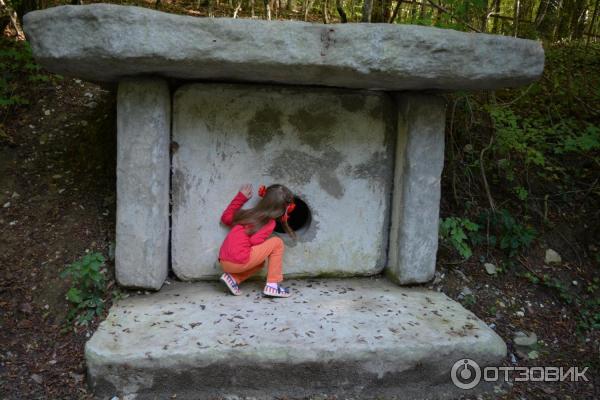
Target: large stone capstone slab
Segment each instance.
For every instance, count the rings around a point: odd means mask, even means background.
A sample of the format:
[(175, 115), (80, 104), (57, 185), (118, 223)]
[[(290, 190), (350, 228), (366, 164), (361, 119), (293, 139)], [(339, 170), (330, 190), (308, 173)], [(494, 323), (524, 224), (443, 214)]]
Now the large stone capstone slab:
[(421, 26), (389, 24), (315, 24), (300, 22), (195, 17), (176, 15), (138, 7), (106, 4), (94, 4), (82, 6), (61, 6), (28, 13), (24, 17), (24, 29), (37, 62), (51, 72), (98, 82), (117, 81), (128, 75), (152, 74), (183, 79), (266, 82), (391, 90), (443, 89), (447, 90), (490, 89), (519, 86), (536, 80), (543, 71), (544, 53), (540, 42), (496, 35), (468, 33)]
[[(215, 279), (223, 272), (216, 264), (220, 247), (229, 229), (220, 224), (220, 216), (243, 183), (253, 183), (256, 190), (260, 184), (280, 183), (289, 187), (308, 207), (310, 214), (304, 226), (298, 226), (298, 241), (288, 240), (288, 234), (281, 235), (285, 240), (284, 275), (297, 277), (371, 275), (381, 272), (385, 265), (388, 239), (394, 145), (396, 133), (395, 107), (391, 97), (387, 93), (324, 88), (309, 88), (237, 84), (190, 84), (180, 87), (173, 96), (173, 140), (177, 149), (172, 157), (172, 268), (180, 279)], [(254, 196), (246, 206), (253, 207), (259, 199), (255, 192)]]
[(173, 283), (160, 292), (119, 301), (86, 345), (85, 354), (90, 382), (95, 392), (103, 398), (136, 393), (139, 399), (170, 398), (184, 399), (219, 398), (230, 395), (264, 398), (299, 398), (319, 394), (358, 398), (437, 399), (459, 397), (467, 392), (459, 392), (451, 383), (450, 371), (455, 362), (468, 357), (482, 366), (499, 365), (506, 353), (506, 346), (500, 337), (474, 315), (442, 293), (416, 288), (399, 288), (386, 279), (357, 279), (312, 281), (288, 281), (294, 297), (274, 300), (261, 297), (261, 284), (253, 281), (242, 285), (243, 296), (230, 296), (219, 283)]

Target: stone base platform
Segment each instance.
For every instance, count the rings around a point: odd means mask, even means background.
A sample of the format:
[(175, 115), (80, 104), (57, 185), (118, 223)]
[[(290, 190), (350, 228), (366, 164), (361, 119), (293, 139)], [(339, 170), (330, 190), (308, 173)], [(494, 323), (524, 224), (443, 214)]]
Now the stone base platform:
[(254, 281), (242, 284), (243, 296), (230, 296), (221, 282), (173, 283), (157, 293), (127, 298), (112, 307), (110, 314), (86, 345), (86, 357), (90, 382), (95, 392), (102, 398), (130, 394), (132, 398), (215, 399), (230, 395), (270, 398), (280, 397), (301, 398), (318, 394), (335, 394), (339, 398), (382, 398), (423, 399), (452, 398), (467, 394), (452, 384), (450, 374), (453, 364), (463, 358), (471, 358), (481, 366), (498, 364), (506, 354), (506, 344), (477, 317), (443, 294), (420, 288), (399, 287), (382, 278), (363, 278), (359, 279), (286, 281), (294, 295), (287, 299), (272, 299), (261, 297), (262, 283)]

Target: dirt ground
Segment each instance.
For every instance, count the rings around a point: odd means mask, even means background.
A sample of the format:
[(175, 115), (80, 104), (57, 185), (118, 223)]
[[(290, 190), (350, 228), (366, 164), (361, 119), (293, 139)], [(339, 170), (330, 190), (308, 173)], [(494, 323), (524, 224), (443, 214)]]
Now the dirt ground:
[[(109, 259), (114, 238), (115, 218), (115, 94), (92, 84), (66, 78), (57, 85), (49, 84), (37, 93), (35, 102), (19, 109), (4, 122), (4, 128), (13, 140), (0, 144), (0, 399), (86, 399), (92, 397), (85, 382), (84, 344), (96, 328), (98, 320), (89, 326), (74, 326), (65, 322), (68, 305), (65, 295), (69, 285), (58, 275), (63, 268), (89, 251), (100, 251)], [(491, 326), (508, 343), (509, 353), (504, 365), (587, 366), (589, 382), (569, 383), (515, 383), (510, 391), (498, 393), (501, 399), (600, 399), (598, 375), (600, 336), (597, 331), (576, 334), (575, 310), (561, 301), (557, 293), (533, 284), (519, 275), (523, 272), (545, 273), (544, 254), (547, 246), (561, 253), (564, 281), (573, 283), (588, 281), (593, 267), (594, 247), (575, 245), (567, 234), (551, 231), (544, 233), (513, 271), (492, 275), (485, 272), (478, 253), (468, 262), (458, 263), (443, 247), (440, 251), (437, 277), (431, 287), (456, 299)], [(514, 333), (522, 330), (536, 333), (539, 340), (537, 348), (538, 358), (527, 360), (527, 355), (516, 351), (513, 342)], [(486, 254), (485, 259), (494, 259), (494, 255)]]

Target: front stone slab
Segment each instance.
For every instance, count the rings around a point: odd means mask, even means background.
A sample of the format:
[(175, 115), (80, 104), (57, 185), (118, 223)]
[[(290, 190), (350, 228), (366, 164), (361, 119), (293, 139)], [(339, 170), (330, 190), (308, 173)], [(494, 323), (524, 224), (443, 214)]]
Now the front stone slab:
[[(172, 159), (172, 268), (180, 279), (213, 279), (223, 272), (215, 265), (220, 246), (229, 229), (220, 224), (220, 215), (243, 183), (264, 184), (280, 183), (287, 186), (308, 205), (311, 216), (297, 232), (299, 241), (285, 239), (284, 274), (288, 276), (324, 276), (371, 275), (379, 273), (385, 265), (388, 232), (395, 132), (395, 110), (391, 97), (384, 93), (331, 89), (219, 84), (189, 84), (178, 89), (174, 96), (173, 137), (177, 149)], [(247, 206), (253, 206), (257, 201), (256, 193)]]
[(151, 289), (160, 289), (167, 275), (168, 269), (169, 212), (169, 142), (171, 115), (171, 100), (169, 87), (166, 81), (156, 78), (132, 78), (120, 81), (117, 98), (117, 200), (115, 265), (117, 281), (123, 286)]
[(194, 399), (228, 395), (255, 396), (261, 398), (300, 397), (318, 394), (334, 394), (339, 397), (423, 399), (452, 398), (461, 394), (451, 383), (450, 372), (453, 363), (463, 358), (474, 359), (480, 366), (497, 365), (507, 353), (505, 343), (479, 319), (443, 294), (423, 289), (398, 287), (384, 279), (361, 278), (344, 280), (290, 281), (294, 297), (274, 300), (261, 297), (259, 282), (249, 282), (242, 286), (245, 295), (237, 297), (226, 294), (224, 287), (216, 283), (175, 283), (160, 292), (119, 301), (88, 343), (85, 350), (89, 378), (96, 393), (102, 396), (137, 393), (140, 399), (161, 398)]

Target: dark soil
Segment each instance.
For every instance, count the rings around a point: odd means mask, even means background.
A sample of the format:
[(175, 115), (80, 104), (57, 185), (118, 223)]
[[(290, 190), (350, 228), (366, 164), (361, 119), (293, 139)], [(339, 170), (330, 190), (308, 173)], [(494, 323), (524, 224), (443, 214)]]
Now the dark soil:
[(13, 144), (6, 144), (0, 147), (0, 261), (2, 271), (0, 278), (0, 378), (0, 398), (21, 399), (46, 398), (89, 398), (85, 383), (84, 344), (97, 325), (74, 327), (65, 323), (68, 304), (64, 296), (70, 285), (58, 276), (64, 266), (79, 258), (88, 251), (99, 251), (108, 255), (109, 246), (114, 240), (115, 184), (114, 144), (115, 140), (114, 111), (114, 96), (94, 85), (65, 79), (61, 84), (39, 88), (35, 94), (36, 102), (16, 110), (5, 122), (5, 129)]

